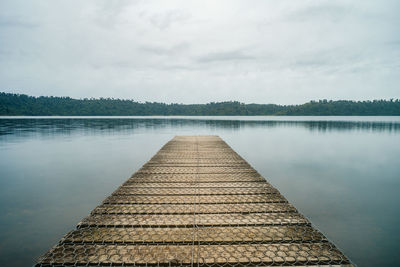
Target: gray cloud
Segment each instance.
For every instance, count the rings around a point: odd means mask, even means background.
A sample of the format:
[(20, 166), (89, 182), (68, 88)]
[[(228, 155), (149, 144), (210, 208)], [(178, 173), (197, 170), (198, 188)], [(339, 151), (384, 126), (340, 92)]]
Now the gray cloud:
[(235, 51), (220, 52), (210, 53), (202, 56), (198, 58), (198, 62), (204, 63), (211, 62), (237, 61), (250, 60), (255, 59), (255, 57), (247, 54), (244, 51), (240, 50), (233, 50)]
[(214, 1), (210, 0), (173, 0), (169, 1), (151, 0), (124, 1), (106, 0), (63, 0), (59, 1), (43, 0), (32, 1), (18, 0), (1, 0), (0, 5), (0, 90), (39, 95), (68, 95), (74, 97), (108, 97), (133, 98), (142, 101), (155, 101), (197, 103), (212, 101), (237, 100), (245, 102), (270, 103), (299, 103), (317, 98), (344, 99), (398, 98), (400, 55), (399, 45), (400, 2), (396, 0), (371, 1), (323, 0), (297, 1), (283, 0), (278, 2), (233, 0)]
[(150, 15), (148, 18), (152, 25), (153, 25), (159, 29), (162, 30), (168, 29), (171, 25), (181, 23), (186, 21), (190, 19), (191, 15), (187, 13), (177, 9), (175, 10), (170, 10), (164, 13), (158, 13)]
[(2, 16), (4, 17), (0, 17), (0, 27), (9, 28), (19, 27), (24, 28), (33, 28), (38, 26), (38, 24), (26, 21), (23, 20), (23, 19), (16, 17), (12, 17)]
[(317, 4), (298, 9), (289, 14), (287, 18), (288, 20), (299, 21), (314, 21), (317, 19), (321, 21), (331, 20), (335, 22), (343, 19), (349, 15), (353, 15), (354, 11), (358, 11), (350, 6), (344, 5), (334, 2), (328, 3), (321, 2), (320, 4)]
[(167, 47), (160, 45), (153, 45), (149, 44), (140, 46), (140, 50), (141, 50), (148, 53), (159, 55), (175, 55), (179, 53), (181, 53), (188, 49), (189, 49), (190, 45), (187, 43), (180, 43), (169, 47)]

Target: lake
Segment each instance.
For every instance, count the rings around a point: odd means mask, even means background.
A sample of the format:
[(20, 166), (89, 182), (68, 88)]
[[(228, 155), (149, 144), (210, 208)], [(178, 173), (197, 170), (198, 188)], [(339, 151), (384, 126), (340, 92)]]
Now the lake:
[(76, 224), (141, 166), (175, 135), (219, 135), (273, 185), (302, 213), (358, 266), (398, 266), (400, 259), (400, 207), (400, 117), (65, 117), (13, 118), (1, 117), (0, 125), (0, 266), (32, 266), (36, 258), (53, 246), (66, 232), (74, 228)]

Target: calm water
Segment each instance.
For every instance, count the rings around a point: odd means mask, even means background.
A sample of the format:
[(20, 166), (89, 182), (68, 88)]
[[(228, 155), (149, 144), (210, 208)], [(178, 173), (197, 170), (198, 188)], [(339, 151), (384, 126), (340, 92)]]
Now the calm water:
[(165, 143), (176, 135), (219, 135), (277, 188), (332, 241), (338, 246), (359, 266), (398, 266), (400, 262), (400, 146), (400, 117), (256, 117), (136, 118), (68, 118), (14, 119), (0, 118), (0, 266), (31, 266), (35, 259), (46, 251), (118, 186), (151, 157)]

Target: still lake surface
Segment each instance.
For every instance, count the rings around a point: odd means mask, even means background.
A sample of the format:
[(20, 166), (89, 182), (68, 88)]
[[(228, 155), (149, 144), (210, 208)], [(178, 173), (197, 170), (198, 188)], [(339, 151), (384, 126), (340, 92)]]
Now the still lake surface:
[(400, 159), (400, 117), (88, 117), (14, 118), (0, 117), (0, 266), (32, 266), (37, 257), (45, 252), (123, 182), (175, 135), (219, 135), (272, 184), (302, 213), (355, 263), (359, 266), (398, 266), (400, 262)]

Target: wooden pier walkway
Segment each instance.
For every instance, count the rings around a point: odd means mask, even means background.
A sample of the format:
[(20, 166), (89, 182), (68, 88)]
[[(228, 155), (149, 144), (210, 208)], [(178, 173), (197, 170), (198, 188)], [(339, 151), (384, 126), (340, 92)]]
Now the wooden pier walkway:
[(36, 266), (286, 266), (328, 265), (341, 266), (353, 266), (343, 254), (317, 230), (271, 185), (221, 139), (216, 136), (181, 136), (173, 138), (155, 156), (79, 223), (76, 229), (66, 234), (59, 243), (41, 257)]

